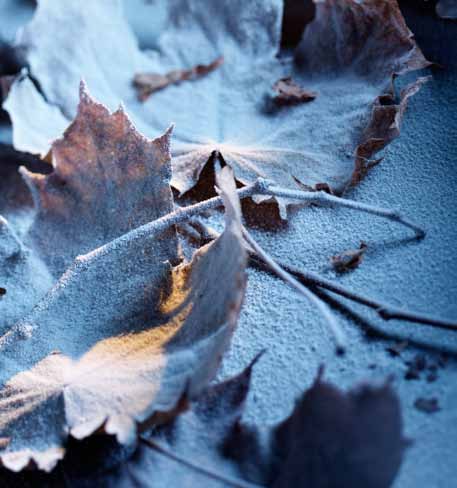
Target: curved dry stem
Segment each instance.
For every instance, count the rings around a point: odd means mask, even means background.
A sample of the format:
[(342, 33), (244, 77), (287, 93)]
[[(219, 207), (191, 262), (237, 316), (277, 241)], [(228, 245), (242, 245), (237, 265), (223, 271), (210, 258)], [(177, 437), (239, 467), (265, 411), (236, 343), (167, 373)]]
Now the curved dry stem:
[[(445, 329), (457, 331), (457, 321), (448, 320), (410, 310), (397, 307), (363, 294), (357, 293), (339, 284), (325, 278), (313, 272), (295, 267), (278, 261), (278, 264), (284, 269), (299, 280), (305, 283), (314, 285), (361, 304), (373, 309), (377, 312), (380, 317), (386, 320), (398, 319)], [(256, 255), (255, 258), (263, 262), (262, 258)]]
[(346, 341), (345, 336), (330, 308), (319, 298), (289, 273), (285, 270), (270, 256), (263, 250), (244, 227), (242, 229), (243, 237), (249, 245), (268, 267), (279, 277), (315, 305), (325, 319), (331, 331), (335, 341), (337, 354), (343, 354), (346, 349)]
[[(371, 308), (375, 310), (380, 317), (387, 321), (397, 319), (419, 324), (427, 325), (444, 329), (457, 331), (457, 321), (441, 318), (411, 310), (395, 306), (386, 302), (375, 299), (367, 295), (355, 292), (348, 288), (323, 277), (316, 273), (290, 265), (279, 260), (275, 260), (277, 264), (304, 284), (310, 284), (325, 289), (338, 295)], [(197, 219), (191, 219), (190, 224), (206, 239), (213, 240), (220, 234)], [(270, 271), (270, 267), (265, 262), (262, 257), (252, 249), (248, 249), (251, 259), (262, 264), (267, 269)]]

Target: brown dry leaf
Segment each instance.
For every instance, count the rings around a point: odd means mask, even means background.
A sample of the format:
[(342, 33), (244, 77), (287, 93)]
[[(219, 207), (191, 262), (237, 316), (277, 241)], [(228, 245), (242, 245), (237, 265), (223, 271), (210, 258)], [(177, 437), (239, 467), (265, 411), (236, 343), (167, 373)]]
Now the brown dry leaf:
[[(232, 173), (227, 169), (221, 174), (219, 182), (226, 208), (226, 229), (218, 240), (196, 252), (191, 262), (173, 267), (178, 257), (177, 239), (173, 228), (142, 225), (171, 211), (169, 132), (157, 140), (149, 140), (137, 133), (122, 109), (113, 114), (90, 98), (82, 86), (80, 107), (76, 119), (52, 148), (54, 171), (50, 176), (26, 174), (37, 205), (37, 215), (26, 238), (29, 248), (19, 241), (10, 227), (0, 241), (6, 252), (6, 274), (23, 286), (13, 255), (28, 269), (28, 278), (35, 279), (40, 266), (46, 270), (48, 287), (69, 263), (74, 262), (51, 289), (28, 314), (0, 337), (1, 366), (0, 371), (0, 436), (11, 440), (0, 452), (1, 464), (16, 472), (32, 465), (49, 472), (63, 456), (68, 435), (82, 439), (101, 429), (116, 436), (121, 444), (135, 441), (137, 425), (159, 421), (175, 413), (205, 386), (214, 374), (234, 329), (244, 293), (246, 256), (241, 242), (239, 205)], [(20, 292), (15, 296), (9, 292), (0, 300), (0, 307), (10, 307), (12, 296), (23, 306)]]
[[(31, 190), (37, 212), (25, 243), (37, 250), (54, 276), (59, 277), (78, 254), (84, 254), (117, 237), (141, 225), (156, 219), (173, 210), (172, 196), (167, 182), (171, 177), (169, 165), (170, 158), (169, 151), (171, 128), (162, 136), (152, 141), (137, 132), (122, 108), (112, 114), (101, 104), (94, 101), (87, 92), (85, 85), (81, 82), (80, 101), (76, 118), (66, 130), (63, 136), (51, 145), (53, 171), (50, 175), (34, 174), (22, 168), (22, 173)], [(154, 255), (159, 256), (163, 255), (172, 262), (177, 261), (176, 238), (171, 230), (160, 246), (154, 243)]]
[(133, 84), (137, 91), (138, 97), (140, 101), (144, 101), (149, 98), (149, 96), (155, 92), (165, 88), (172, 84), (177, 84), (183, 81), (197, 79), (210, 73), (219, 67), (223, 62), (223, 57), (219, 57), (207, 65), (199, 64), (192, 68), (187, 70), (173, 70), (164, 75), (156, 73), (144, 73), (136, 74), (133, 80)]
[[(282, 187), (297, 188), (300, 184), (312, 187), (317, 183), (325, 183), (337, 194), (359, 181), (370, 164), (371, 156), (398, 134), (398, 127), (407, 99), (387, 110), (375, 111), (376, 123), (370, 122), (379, 97), (392, 96), (392, 76), (428, 66), (405, 23), (395, 0), (315, 0), (316, 12), (314, 20), (306, 26), (303, 38), (292, 59), (278, 59), (282, 16), (282, 0), (265, 0), (253, 3), (242, 0), (173, 0), (166, 3), (164, 29), (158, 40), (157, 51), (141, 53), (120, 11), (112, 1), (89, 2), (81, 12), (79, 1), (54, 2), (42, 1), (33, 20), (24, 30), (20, 43), (28, 46), (27, 57), (31, 74), (41, 87), (43, 96), (27, 77), (15, 81), (5, 105), (13, 121), (15, 148), (43, 154), (48, 151), (48, 141), (60, 133), (74, 113), (76, 102), (73, 92), (81, 75), (86, 79), (97, 97), (110, 107), (120, 99), (124, 101), (139, 128), (147, 135), (162, 133), (167, 123), (177, 123), (172, 147), (173, 185), (182, 194), (194, 187), (211, 156), (217, 153), (233, 168), (238, 182), (248, 184), (261, 175)], [(181, 66), (192, 66), (211, 61), (223, 54), (224, 64), (211, 74), (191, 83), (181, 83), (156, 92), (152, 100), (142, 102), (137, 100), (132, 81), (137, 73), (167, 73)], [(271, 87), (275, 81), (289, 75), (300, 86), (320, 95), (311, 103), (299, 104), (280, 111), (271, 99)], [(284, 218), (289, 200), (277, 199)], [(77, 59), (79, 70), (72, 70), (67, 59)], [(106, 17), (110, 17), (110, 29), (99, 29)], [(23, 107), (30, 107), (36, 115), (32, 122)], [(255, 196), (255, 202), (265, 201), (266, 196)], [(385, 132), (395, 119), (395, 129)], [(75, 43), (75, 32), (81, 41)]]
[[(5, 218), (0, 218), (0, 284), (9, 291), (0, 304), (0, 334), (25, 315), (50, 288), (75, 258), (139, 226), (170, 212), (173, 208), (171, 191), (169, 187), (170, 171), (170, 130), (156, 140), (149, 140), (137, 133), (122, 108), (112, 114), (103, 106), (90, 98), (83, 84), (81, 84), (78, 114), (63, 136), (52, 144), (52, 158), (53, 172), (48, 175), (31, 173), (22, 167), (21, 172), (29, 186), (36, 209), (31, 209), (30, 195), (17, 174), (9, 174), (8, 181), (2, 181), (8, 190), (0, 212)], [(176, 263), (178, 258), (176, 234), (170, 230), (163, 240), (153, 245), (154, 253), (146, 247), (141, 251), (141, 265), (145, 266), (148, 260), (153, 264), (157, 258)]]
[(393, 93), (383, 95), (377, 98), (373, 106), (370, 120), (368, 125), (364, 131), (362, 139), (364, 141), (357, 146), (355, 154), (355, 170), (352, 176), (351, 184), (355, 185), (361, 181), (372, 167), (380, 162), (380, 160), (370, 161), (371, 157), (386, 146), (393, 140), (399, 136), (402, 120), (406, 110), (409, 98), (418, 92), (423, 84), (429, 81), (431, 77), (420, 77), (401, 91), (399, 101), (396, 101)]
[(347, 250), (339, 254), (335, 255), (331, 257), (331, 262), (334, 269), (339, 273), (343, 273), (347, 272), (356, 268), (360, 265), (363, 260), (367, 247), (366, 243), (362, 241), (358, 249), (353, 249)]
[(292, 105), (309, 102), (313, 100), (317, 97), (317, 93), (302, 88), (293, 81), (291, 77), (287, 77), (279, 80), (273, 85), (273, 89), (278, 93), (274, 98), (275, 102), (279, 105)]

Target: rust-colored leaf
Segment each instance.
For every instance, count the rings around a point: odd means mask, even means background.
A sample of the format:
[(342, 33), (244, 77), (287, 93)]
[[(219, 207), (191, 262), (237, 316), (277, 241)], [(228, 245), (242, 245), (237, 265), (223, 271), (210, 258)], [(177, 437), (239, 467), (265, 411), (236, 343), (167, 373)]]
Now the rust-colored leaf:
[(366, 243), (362, 241), (358, 249), (353, 249), (347, 250), (339, 254), (335, 255), (331, 257), (331, 262), (334, 269), (339, 273), (343, 273), (347, 272), (356, 268), (360, 265), (363, 260), (367, 247)]
[(309, 102), (315, 99), (318, 93), (304, 89), (294, 82), (290, 76), (279, 80), (273, 85), (273, 88), (278, 94), (273, 98), (277, 104), (286, 106)]
[(138, 97), (140, 101), (144, 101), (149, 98), (149, 96), (155, 92), (163, 89), (172, 84), (177, 84), (183, 81), (194, 80), (204, 76), (210, 73), (219, 67), (223, 63), (224, 59), (221, 55), (209, 64), (199, 64), (190, 69), (184, 70), (173, 70), (164, 75), (156, 73), (142, 73), (134, 75), (133, 84), (137, 91)]

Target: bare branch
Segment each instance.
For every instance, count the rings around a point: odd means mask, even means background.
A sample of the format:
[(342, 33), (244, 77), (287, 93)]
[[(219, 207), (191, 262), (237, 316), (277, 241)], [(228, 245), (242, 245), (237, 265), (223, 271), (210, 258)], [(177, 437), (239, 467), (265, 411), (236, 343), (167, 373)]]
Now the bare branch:
[[(358, 202), (337, 197), (321, 191), (317, 192), (307, 192), (292, 190), (271, 186), (267, 180), (260, 178), (251, 184), (236, 191), (240, 199), (257, 195), (268, 195), (318, 203), (331, 203), (376, 215), (395, 221), (415, 230), (417, 237), (422, 237), (426, 234), (421, 228), (400, 216), (396, 211), (375, 207)], [(80, 258), (86, 262), (96, 255), (104, 254), (122, 243), (127, 239), (131, 241), (154, 236), (171, 226), (189, 221), (194, 216), (223, 205), (221, 197), (217, 196), (207, 200), (185, 207), (180, 208), (156, 220), (143, 225), (117, 238)]]
[[(432, 326), (449, 330), (457, 330), (457, 321), (445, 319), (403, 308), (398, 307), (363, 294), (355, 292), (346, 287), (325, 278), (316, 273), (293, 266), (285, 263), (280, 260), (275, 260), (279, 266), (305, 284), (310, 284), (327, 290), (373, 309), (377, 312), (380, 317), (387, 321), (395, 319)], [(190, 222), (193, 227), (197, 229), (204, 238), (215, 239), (219, 235), (214, 229), (210, 228), (197, 219), (194, 219)], [(252, 249), (248, 249), (251, 259), (260, 263), (270, 270), (270, 268), (260, 255)]]
[[(409, 322), (422, 324), (450, 330), (457, 330), (457, 321), (448, 320), (406, 309), (397, 307), (386, 302), (383, 302), (363, 294), (357, 293), (339, 284), (322, 277), (316, 273), (298, 268), (278, 261), (281, 267), (301, 281), (308, 284), (312, 284), (327, 290), (373, 309), (377, 312), (379, 316), (385, 320), (397, 319), (404, 320)], [(255, 257), (263, 262), (262, 257), (256, 256)]]

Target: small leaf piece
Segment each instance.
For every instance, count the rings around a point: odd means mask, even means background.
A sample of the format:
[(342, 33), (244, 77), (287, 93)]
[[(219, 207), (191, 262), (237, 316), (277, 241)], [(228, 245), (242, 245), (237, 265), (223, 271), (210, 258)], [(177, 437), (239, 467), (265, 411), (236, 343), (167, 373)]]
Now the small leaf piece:
[(293, 81), (291, 77), (286, 77), (278, 80), (273, 86), (273, 88), (277, 93), (274, 99), (277, 104), (285, 106), (309, 102), (315, 99), (318, 93), (312, 91), (306, 90), (302, 88)]
[(219, 57), (209, 64), (199, 64), (192, 68), (187, 70), (173, 70), (164, 75), (153, 73), (146, 73), (136, 74), (133, 80), (133, 84), (137, 91), (138, 97), (140, 101), (145, 101), (153, 93), (163, 89), (172, 84), (177, 84), (183, 81), (192, 80), (205, 76), (219, 67), (223, 62), (223, 57)]
[(344, 273), (354, 269), (360, 265), (363, 260), (367, 247), (366, 243), (362, 241), (358, 249), (353, 249), (345, 251), (340, 254), (332, 256), (331, 261), (333, 268), (339, 273)]
[(420, 397), (416, 399), (414, 403), (414, 407), (418, 410), (423, 412), (429, 414), (435, 413), (441, 410), (438, 399), (435, 397), (428, 398)]

